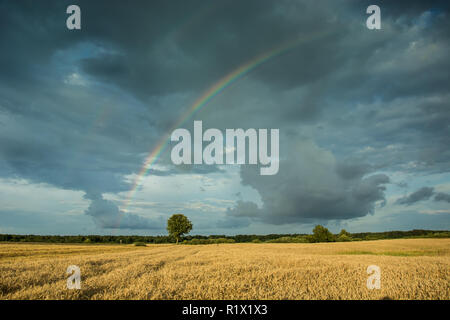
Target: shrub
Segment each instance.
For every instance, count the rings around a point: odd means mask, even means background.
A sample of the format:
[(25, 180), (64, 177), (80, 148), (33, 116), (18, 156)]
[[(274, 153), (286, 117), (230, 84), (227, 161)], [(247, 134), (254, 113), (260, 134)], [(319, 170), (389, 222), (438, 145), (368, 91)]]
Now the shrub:
[(235, 240), (234, 239), (222, 238), (218, 238), (214, 239), (209, 239), (210, 243), (216, 243), (214, 244), (225, 243), (235, 243)]
[(146, 243), (142, 242), (136, 242), (135, 241), (134, 246), (146, 246)]
[(291, 237), (285, 236), (286, 237), (282, 237), (275, 239), (269, 240), (266, 242), (271, 243), (306, 243), (311, 242), (307, 239), (309, 238), (304, 236)]
[(342, 229), (339, 234), (338, 236), (340, 236), (344, 235), (348, 237), (351, 237), (351, 234), (349, 233), (344, 229)]
[(186, 244), (195, 245), (206, 244), (210, 244), (229, 243), (235, 243), (235, 240), (233, 239), (224, 238), (206, 239), (199, 239), (195, 238), (190, 240), (185, 240), (181, 243)]
[(345, 242), (352, 241), (352, 238), (346, 235), (346, 234), (342, 234), (338, 236), (337, 239), (338, 242)]
[(437, 238), (446, 238), (450, 237), (450, 232), (436, 232), (432, 234), (428, 237)]

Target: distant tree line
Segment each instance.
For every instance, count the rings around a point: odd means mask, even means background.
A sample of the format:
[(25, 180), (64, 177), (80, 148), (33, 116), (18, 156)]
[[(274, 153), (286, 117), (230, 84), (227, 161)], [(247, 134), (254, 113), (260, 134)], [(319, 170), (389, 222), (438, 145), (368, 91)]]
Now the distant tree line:
[[(236, 235), (232, 236), (220, 235), (211, 235), (207, 236), (197, 235), (180, 236), (178, 240), (184, 244), (201, 244), (224, 243), (260, 243), (264, 242), (273, 243), (299, 243), (322, 242), (347, 241), (374, 240), (408, 238), (446, 238), (450, 237), (450, 232), (445, 230), (441, 231), (429, 230), (396, 231), (378, 232), (352, 233), (343, 230), (338, 234), (333, 234), (326, 228), (320, 225), (315, 227), (312, 234), (280, 234), (258, 235)], [(172, 236), (140, 236), (136, 235), (128, 236), (98, 235), (78, 235), (74, 236), (54, 235), (28, 235), (0, 234), (0, 242), (32, 242), (55, 243), (98, 243), (121, 244), (145, 243), (149, 244), (176, 243), (177, 239)]]
[(137, 235), (127, 236), (98, 235), (26, 235), (4, 234), (0, 234), (0, 241), (17, 242), (33, 242), (56, 243), (92, 243), (131, 244), (136, 242), (155, 243), (171, 243), (176, 241), (168, 236), (141, 236)]

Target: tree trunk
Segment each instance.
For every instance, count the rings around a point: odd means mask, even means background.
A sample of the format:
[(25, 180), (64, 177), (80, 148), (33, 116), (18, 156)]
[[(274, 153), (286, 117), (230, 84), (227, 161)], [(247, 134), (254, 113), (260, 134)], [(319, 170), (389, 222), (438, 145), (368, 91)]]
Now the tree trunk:
[(179, 239), (180, 238), (176, 237), (176, 244), (178, 244)]

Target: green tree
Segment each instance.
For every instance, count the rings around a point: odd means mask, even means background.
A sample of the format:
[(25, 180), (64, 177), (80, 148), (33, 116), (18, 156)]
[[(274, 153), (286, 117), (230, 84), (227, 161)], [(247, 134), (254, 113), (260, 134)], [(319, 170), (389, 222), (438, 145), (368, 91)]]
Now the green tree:
[(176, 244), (178, 244), (180, 238), (183, 234), (187, 234), (191, 231), (193, 226), (191, 222), (187, 217), (182, 214), (173, 214), (168, 220), (167, 228), (169, 235), (175, 238), (176, 240)]
[(342, 229), (339, 234), (338, 236), (342, 236), (345, 235), (347, 237), (351, 237), (351, 234), (344, 229)]
[(335, 241), (335, 238), (333, 234), (326, 228), (320, 225), (316, 225), (314, 229), (313, 230), (313, 236), (314, 242), (330, 242)]
[(347, 242), (352, 241), (352, 238), (348, 236), (345, 234), (341, 234), (337, 237), (336, 241), (341, 242)]

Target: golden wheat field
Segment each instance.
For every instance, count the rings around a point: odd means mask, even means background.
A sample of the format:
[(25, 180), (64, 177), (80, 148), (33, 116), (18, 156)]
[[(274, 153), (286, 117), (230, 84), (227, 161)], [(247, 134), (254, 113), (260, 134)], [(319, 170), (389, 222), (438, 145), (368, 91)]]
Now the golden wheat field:
[[(127, 245), (74, 245), (52, 244), (0, 244), (0, 299), (388, 299), (450, 299), (450, 239), (406, 239), (402, 240), (386, 240), (343, 243), (285, 244), (156, 245), (138, 247)], [(78, 265), (81, 271), (81, 290), (68, 290), (66, 268), (70, 265)], [(369, 290), (365, 284), (369, 275), (365, 272), (370, 264), (381, 268), (381, 289)]]

